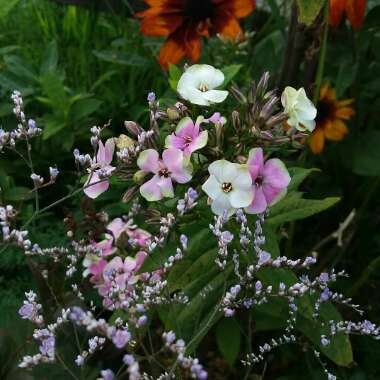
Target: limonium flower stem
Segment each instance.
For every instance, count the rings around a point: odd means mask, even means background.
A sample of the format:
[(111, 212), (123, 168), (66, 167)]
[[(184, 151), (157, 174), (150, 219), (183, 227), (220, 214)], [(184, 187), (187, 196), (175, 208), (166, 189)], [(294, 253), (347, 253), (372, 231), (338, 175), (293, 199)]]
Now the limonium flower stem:
[(324, 23), (325, 23), (324, 27), (322, 45), (320, 51), (318, 66), (316, 76), (314, 92), (313, 97), (313, 101), (315, 105), (318, 101), (319, 97), (320, 89), (322, 82), (324, 71), (325, 62), (327, 46), (327, 42), (329, 25), (328, 21), (329, 17), (329, 6), (328, 1), (325, 6), (324, 13)]

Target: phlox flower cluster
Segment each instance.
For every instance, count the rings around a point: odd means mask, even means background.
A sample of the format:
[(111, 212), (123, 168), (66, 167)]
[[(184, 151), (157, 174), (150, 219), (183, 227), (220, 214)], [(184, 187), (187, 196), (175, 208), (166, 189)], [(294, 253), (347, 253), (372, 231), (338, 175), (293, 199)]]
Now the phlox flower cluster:
[[(43, 248), (29, 240), (27, 228), (38, 214), (39, 188), (55, 183), (59, 170), (53, 166), (49, 167), (49, 182), (32, 170), (29, 176), (33, 183), (36, 211), (32, 218), (21, 227), (17, 228), (17, 211), (10, 205), (0, 206), (0, 222), (4, 244), (14, 244), (29, 256), (44, 257), (64, 266), (65, 280), (69, 283), (70, 305), (64, 305), (53, 322), (48, 324), (42, 307), (33, 291), (26, 293), (26, 299), (19, 310), (19, 316), (35, 325), (33, 336), (38, 343), (39, 353), (23, 357), (19, 365), (24, 368), (57, 360), (57, 331), (73, 327), (86, 334), (85, 346), (78, 347), (73, 364), (83, 370), (90, 362), (91, 356), (110, 347), (121, 360), (119, 370), (105, 362), (99, 373), (99, 379), (110, 380), (123, 376), (131, 380), (176, 379), (182, 374), (198, 380), (208, 379), (207, 365), (189, 354), (189, 349), (214, 322), (218, 314), (228, 318), (280, 299), (286, 304), (286, 326), (280, 335), (259, 346), (256, 354), (251, 346), (242, 363), (248, 366), (260, 363), (267, 353), (284, 344), (303, 344), (303, 336), (296, 328), (297, 315), (306, 301), (322, 331), (320, 341), (322, 346), (329, 346), (338, 334), (360, 334), (379, 339), (379, 327), (368, 321), (326, 321), (321, 317), (324, 303), (340, 304), (362, 314), (361, 308), (344, 295), (333, 290), (333, 284), (346, 273), (332, 270), (312, 276), (309, 270), (316, 262), (316, 257), (292, 258), (273, 252), (267, 245), (265, 224), (273, 206), (286, 196), (292, 179), (285, 163), (273, 154), (280, 155), (282, 147), (302, 148), (301, 142), (315, 127), (316, 110), (303, 89), (286, 88), (281, 97), (269, 88), (269, 74), (265, 73), (257, 84), (253, 83), (248, 92), (232, 87), (228, 92), (223, 86), (225, 74), (209, 65), (195, 65), (187, 68), (179, 80), (177, 88), (181, 101), (163, 107), (153, 92), (148, 93), (149, 125), (145, 128), (132, 121), (125, 122), (125, 134), (105, 139), (101, 136), (105, 127), (92, 126), (90, 141), (92, 153), (73, 152), (75, 164), (83, 186), (71, 194), (82, 192), (92, 200), (101, 197), (112, 185), (111, 177), (116, 177), (126, 187), (121, 201), (128, 206), (123, 215), (111, 218), (105, 211), (85, 214), (84, 223), (75, 223), (67, 216), (64, 221), (67, 227), (68, 246)], [(204, 226), (215, 249), (210, 251), (212, 269), (223, 278), (223, 286), (215, 290), (210, 283), (202, 288), (221, 293), (215, 308), (211, 310), (202, 328), (186, 344), (179, 329), (157, 327), (157, 321), (168, 311), (186, 310), (192, 302), (191, 284), (173, 285), (173, 279), (184, 273), (189, 277), (188, 264), (203, 262), (201, 255), (203, 247), (196, 244), (196, 259), (192, 251), (194, 239), (188, 226)], [(18, 131), (6, 132), (0, 129), (0, 148), (16, 149), (16, 140), (28, 140), (41, 132), (32, 120), (26, 121), (21, 95), (16, 91), (12, 96), (15, 114), (19, 122)], [(229, 97), (234, 97), (242, 107), (233, 111), (228, 118), (218, 107)], [(263, 275), (267, 270), (293, 274), (289, 281), (270, 282)], [(161, 363), (158, 374), (155, 379), (149, 372), (149, 363)], [(42, 270), (42, 277), (49, 284), (49, 271)], [(326, 370), (326, 376), (332, 380), (335, 376)], [(152, 333), (157, 333), (161, 339), (152, 339)], [(87, 224), (94, 227), (88, 231)]]

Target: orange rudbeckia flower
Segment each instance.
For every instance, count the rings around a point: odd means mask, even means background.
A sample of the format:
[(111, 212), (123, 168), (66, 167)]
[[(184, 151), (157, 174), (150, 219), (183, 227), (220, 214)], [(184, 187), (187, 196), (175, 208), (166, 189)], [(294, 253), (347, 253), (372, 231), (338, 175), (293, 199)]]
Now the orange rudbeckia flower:
[(319, 100), (317, 104), (317, 108), (316, 127), (312, 133), (309, 141), (310, 147), (313, 153), (318, 154), (322, 152), (325, 144), (325, 139), (336, 141), (342, 140), (348, 133), (348, 129), (345, 121), (350, 119), (355, 113), (353, 108), (349, 107), (352, 103), (354, 99), (348, 99), (339, 101), (336, 97), (336, 91), (327, 84), (326, 84), (321, 87)]
[(209, 36), (210, 32), (235, 40), (243, 37), (243, 33), (239, 24), (238, 19), (248, 16), (254, 10), (255, 4), (255, 0), (144, 0), (151, 7), (146, 10), (137, 14), (137, 16), (142, 18), (141, 32), (146, 35), (151, 36), (164, 36), (168, 37), (160, 51), (159, 58), (159, 63), (166, 69), (170, 63), (175, 64), (179, 62), (182, 58), (186, 56), (193, 62), (199, 61), (201, 51), (201, 36)]
[(359, 28), (362, 24), (365, 16), (366, 0), (330, 0), (330, 24), (335, 27), (339, 25), (343, 16), (344, 11), (345, 12), (353, 28), (355, 29)]

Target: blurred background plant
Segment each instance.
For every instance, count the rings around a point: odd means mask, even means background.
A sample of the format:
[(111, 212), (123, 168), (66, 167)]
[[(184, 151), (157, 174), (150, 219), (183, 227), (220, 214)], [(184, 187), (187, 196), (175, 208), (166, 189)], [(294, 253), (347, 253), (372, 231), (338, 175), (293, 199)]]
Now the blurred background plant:
[[(332, 209), (305, 221), (284, 223), (281, 245), (289, 257), (303, 257), (313, 251), (318, 252), (320, 260), (319, 269), (335, 266), (350, 272), (351, 278), (338, 284), (353, 297), (359, 297), (372, 321), (379, 323), (380, 209), (377, 201), (380, 191), (380, 131), (378, 123), (380, 115), (380, 5), (377, 0), (367, 0), (366, 16), (361, 27), (355, 29), (343, 18), (339, 25), (327, 29), (324, 25), (323, 0), (305, 1), (258, 0), (255, 11), (242, 22), (246, 38), (238, 44), (216, 37), (204, 41), (201, 61), (222, 68), (228, 80), (248, 89), (250, 82), (258, 79), (264, 71), (269, 71), (280, 91), (285, 85), (304, 86), (318, 101), (320, 84), (327, 83), (334, 89), (338, 100), (353, 99), (354, 116), (346, 122), (349, 132), (341, 142), (327, 139), (323, 152), (314, 156), (305, 141), (305, 149), (299, 157), (289, 152), (288, 165), (320, 168), (301, 185), (309, 198), (342, 197), (341, 202)], [(140, 32), (139, 21), (132, 16), (146, 7), (143, 1), (96, 1), (0, 0), (0, 127), (7, 129), (14, 127), (10, 94), (16, 88), (23, 94), (27, 114), (44, 130), (43, 135), (36, 143), (36, 172), (50, 164), (56, 164), (65, 175), (60, 186), (44, 190), (43, 202), (47, 204), (64, 195), (71, 189), (67, 184), (79, 180), (73, 170), (72, 151), (74, 147), (87, 149), (88, 131), (92, 125), (102, 125), (110, 121), (113, 134), (123, 133), (124, 120), (136, 120), (143, 124), (147, 121), (146, 98), (149, 91), (154, 90), (163, 105), (175, 97), (167, 82), (178, 79), (180, 67), (171, 66), (168, 73), (162, 70), (156, 58), (164, 39), (144, 36)], [(0, 347), (13, 347), (0, 352), (0, 377), (10, 379), (26, 378), (13, 371), (19, 347), (27, 331), (24, 323), (13, 317), (34, 277), (27, 261), (14, 250), (8, 249), (0, 255), (0, 304), (3, 311), (0, 315)], [(11, 162), (0, 154), (0, 203), (13, 202), (21, 211), (25, 220), (33, 213), (32, 181), (26, 182), (20, 170), (23, 164), (15, 154)], [(379, 347), (361, 337), (352, 341), (357, 364), (353, 370), (340, 369), (341, 378), (355, 380), (380, 378)], [(291, 380), (308, 378), (319, 379), (321, 375), (313, 359), (307, 355), (301, 362), (292, 350), (281, 351), (283, 363), (270, 371), (272, 379)], [(34, 240), (60, 243), (64, 232), (48, 228), (69, 212), (78, 213), (79, 200), (74, 198), (68, 210), (57, 209), (50, 213), (49, 222), (35, 233)], [(209, 353), (215, 362), (215, 378), (234, 378), (232, 354), (222, 348), (220, 353)], [(119, 201), (120, 193), (117, 189), (96, 202), (104, 204), (116, 214), (124, 210)], [(218, 326), (215, 331), (218, 340), (223, 339), (220, 331), (233, 330), (235, 346), (241, 343), (237, 327)], [(34, 375), (36, 379), (52, 378), (42, 372)], [(18, 334), (8, 334), (9, 327)], [(319, 103), (318, 112), (325, 111)]]

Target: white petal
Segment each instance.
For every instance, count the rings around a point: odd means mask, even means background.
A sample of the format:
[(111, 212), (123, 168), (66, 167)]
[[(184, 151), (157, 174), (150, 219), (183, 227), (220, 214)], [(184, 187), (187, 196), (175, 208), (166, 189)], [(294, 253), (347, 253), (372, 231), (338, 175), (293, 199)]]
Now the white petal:
[(231, 182), (235, 179), (238, 174), (238, 165), (237, 165), (226, 160), (218, 160), (209, 165), (208, 169), (210, 174), (214, 175), (218, 180), (220, 182)]
[(209, 89), (213, 89), (221, 85), (224, 81), (224, 75), (222, 71), (217, 69), (210, 65), (202, 64), (197, 64), (189, 67), (183, 75), (184, 77), (186, 74), (185, 80), (187, 81), (189, 77), (193, 79), (198, 81), (198, 85), (203, 84), (208, 85)]
[(223, 191), (221, 187), (221, 184), (214, 175), (211, 175), (207, 180), (202, 186), (202, 190), (212, 199), (214, 200), (220, 196), (223, 195)]
[(219, 197), (214, 200), (213, 201), (211, 207), (212, 211), (217, 215), (223, 215), (223, 214), (227, 209), (228, 216), (232, 215), (235, 211), (235, 210), (231, 205), (229, 198), (226, 194), (222, 193)]
[(306, 130), (305, 129), (311, 132), (315, 129), (316, 124), (315, 120), (302, 120), (301, 122), (304, 127), (302, 130)]
[(229, 91), (215, 90), (210, 90), (203, 93), (203, 97), (210, 102), (215, 103), (220, 103), (224, 101), (227, 97), (229, 93), (227, 92)]
[(253, 200), (253, 195), (254, 195), (253, 191), (251, 186), (251, 188), (247, 190), (243, 190), (235, 189), (230, 193), (229, 192), (231, 205), (235, 208), (244, 208), (249, 206)]
[(238, 165), (237, 170), (238, 168), (238, 174), (234, 179), (232, 183), (233, 188), (236, 189), (243, 190), (247, 190), (251, 188), (252, 184), (252, 179), (247, 166), (245, 165)]
[(178, 87), (178, 91), (182, 98), (191, 102), (192, 103), (198, 105), (207, 106), (211, 103), (202, 95), (205, 94), (196, 87), (190, 86), (189, 86), (187, 87), (181, 87), (183, 88)]

